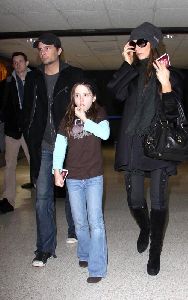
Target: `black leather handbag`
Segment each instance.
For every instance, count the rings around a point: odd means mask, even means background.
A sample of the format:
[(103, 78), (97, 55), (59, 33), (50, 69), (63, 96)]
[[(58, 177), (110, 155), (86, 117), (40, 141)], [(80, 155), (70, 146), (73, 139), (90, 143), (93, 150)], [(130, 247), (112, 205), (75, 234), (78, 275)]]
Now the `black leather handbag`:
[(144, 138), (143, 142), (144, 154), (149, 157), (155, 159), (165, 160), (172, 161), (183, 161), (188, 160), (188, 132), (186, 129), (187, 123), (185, 115), (181, 104), (178, 102), (179, 116), (174, 123), (167, 121), (162, 113), (160, 113), (156, 121), (152, 124), (150, 132)]

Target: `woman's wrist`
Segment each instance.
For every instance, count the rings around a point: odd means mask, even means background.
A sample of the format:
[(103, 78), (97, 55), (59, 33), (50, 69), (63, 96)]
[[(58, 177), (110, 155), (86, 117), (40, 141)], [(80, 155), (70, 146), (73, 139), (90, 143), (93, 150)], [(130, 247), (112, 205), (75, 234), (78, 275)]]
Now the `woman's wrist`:
[(62, 170), (60, 169), (54, 169), (54, 175), (58, 175), (61, 174)]
[(162, 82), (161, 83), (162, 89), (162, 93), (167, 93), (172, 91), (172, 88), (171, 83), (169, 79), (167, 79)]
[(87, 121), (87, 117), (83, 117), (85, 118), (82, 118), (83, 123), (85, 123)]
[(167, 93), (172, 91), (171, 83), (169, 82), (170, 83), (163, 84), (162, 87), (162, 93)]

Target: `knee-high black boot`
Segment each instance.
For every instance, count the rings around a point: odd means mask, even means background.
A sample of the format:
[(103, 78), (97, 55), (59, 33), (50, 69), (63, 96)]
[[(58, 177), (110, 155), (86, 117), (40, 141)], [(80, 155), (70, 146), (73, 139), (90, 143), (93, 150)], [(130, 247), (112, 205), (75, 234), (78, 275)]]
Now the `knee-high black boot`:
[(149, 243), (150, 223), (149, 218), (149, 214), (148, 210), (147, 205), (145, 207), (141, 208), (130, 208), (131, 213), (136, 221), (140, 229), (140, 233), (137, 242), (137, 249), (139, 253), (140, 253), (144, 252), (147, 248)]
[(150, 243), (149, 258), (147, 266), (147, 271), (149, 275), (156, 275), (159, 273), (160, 269), (160, 257), (162, 249), (164, 236), (165, 232), (167, 215), (167, 210), (153, 210), (152, 208), (150, 217), (151, 231), (150, 239), (151, 239)]

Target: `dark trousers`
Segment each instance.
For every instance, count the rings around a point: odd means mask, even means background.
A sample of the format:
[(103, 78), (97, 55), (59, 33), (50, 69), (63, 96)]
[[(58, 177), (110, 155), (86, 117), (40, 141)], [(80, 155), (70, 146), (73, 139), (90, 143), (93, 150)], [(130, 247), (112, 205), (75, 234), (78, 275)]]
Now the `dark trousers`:
[(55, 198), (64, 198), (65, 200), (65, 214), (68, 226), (68, 236), (70, 237), (75, 235), (75, 228), (70, 205), (69, 198), (68, 189), (67, 191), (66, 183), (63, 188), (55, 186), (54, 187), (55, 194)]
[(68, 226), (68, 236), (72, 236), (73, 235), (74, 237), (75, 233), (75, 227), (72, 215), (71, 208), (69, 200), (69, 195), (67, 189), (66, 190), (65, 205), (65, 210), (66, 218)]
[(55, 256), (56, 243), (57, 245), (56, 238), (56, 220), (55, 216), (54, 193), (54, 183), (52, 175), (53, 152), (47, 150), (43, 150), (42, 153), (41, 163), (39, 175), (36, 182), (36, 212), (37, 234), (37, 251), (42, 252), (48, 252)]
[[(150, 181), (150, 191), (151, 209), (159, 210), (168, 209), (167, 193), (168, 179), (168, 175), (165, 168), (164, 169), (160, 169), (154, 170), (150, 172), (151, 176)], [(127, 193), (127, 199), (129, 207), (133, 208), (134, 209), (145, 207), (146, 203), (145, 204), (144, 189), (144, 180), (145, 178), (144, 173), (127, 172), (126, 170), (125, 177), (125, 181)]]

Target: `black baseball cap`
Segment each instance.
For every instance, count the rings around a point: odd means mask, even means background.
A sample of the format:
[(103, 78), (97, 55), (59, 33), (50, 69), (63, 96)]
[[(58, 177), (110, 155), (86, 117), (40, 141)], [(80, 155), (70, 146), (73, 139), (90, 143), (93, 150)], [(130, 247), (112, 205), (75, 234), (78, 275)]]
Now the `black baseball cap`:
[(62, 48), (60, 39), (54, 34), (49, 32), (45, 33), (44, 33), (40, 36), (39, 37), (33, 44), (33, 48), (37, 48), (39, 43), (40, 42), (41, 42), (47, 45), (53, 45), (57, 48)]
[(130, 40), (133, 40), (144, 39), (150, 42), (153, 47), (156, 48), (157, 48), (160, 41), (162, 40), (163, 36), (160, 28), (159, 28), (152, 24), (148, 22), (145, 22), (143, 23), (131, 31)]

